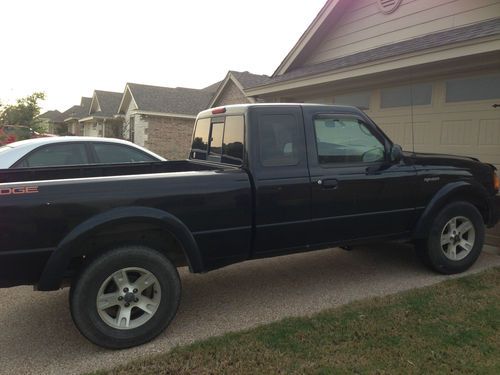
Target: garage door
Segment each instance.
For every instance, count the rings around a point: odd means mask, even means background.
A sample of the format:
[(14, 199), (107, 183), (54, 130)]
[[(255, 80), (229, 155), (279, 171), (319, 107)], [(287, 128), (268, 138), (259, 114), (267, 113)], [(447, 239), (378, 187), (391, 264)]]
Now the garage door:
[[(402, 144), (403, 148), (412, 150), (412, 121), (414, 130), (413, 137), (416, 151), (445, 153), (471, 156), (495, 165), (500, 170), (500, 105), (500, 91), (500, 73), (481, 76), (456, 78), (434, 82), (422, 82), (409, 86), (383, 88), (374, 93), (379, 99), (380, 105), (367, 112), (387, 133), (396, 142)], [(415, 104), (412, 109), (407, 105), (410, 100)]]

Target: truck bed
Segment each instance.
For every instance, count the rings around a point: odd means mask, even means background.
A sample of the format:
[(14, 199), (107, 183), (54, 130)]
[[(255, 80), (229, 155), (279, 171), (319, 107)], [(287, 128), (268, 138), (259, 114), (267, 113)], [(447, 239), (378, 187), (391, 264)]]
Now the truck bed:
[(177, 161), (168, 161), (118, 164), (100, 164), (90, 165), (37, 168), (4, 169), (0, 170), (0, 183), (18, 182), (27, 181), (34, 181), (94, 177), (136, 175), (143, 174), (179, 172), (218, 170), (222, 167), (212, 164), (188, 160), (179, 160)]

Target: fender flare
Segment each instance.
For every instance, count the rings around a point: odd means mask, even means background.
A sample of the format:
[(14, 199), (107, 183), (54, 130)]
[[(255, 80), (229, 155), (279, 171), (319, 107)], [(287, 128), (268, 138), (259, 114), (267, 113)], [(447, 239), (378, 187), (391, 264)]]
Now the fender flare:
[(78, 256), (79, 249), (78, 244), (85, 240), (90, 233), (97, 229), (109, 224), (124, 223), (140, 220), (147, 222), (160, 224), (165, 230), (170, 232), (180, 243), (189, 266), (190, 272), (204, 272), (203, 260), (197, 244), (192, 234), (185, 224), (173, 215), (158, 209), (147, 207), (124, 207), (122, 208), (115, 208), (92, 217), (76, 226), (64, 237), (48, 260), (43, 270), (36, 289), (42, 291), (56, 290), (60, 288), (65, 272), (74, 256)]
[(436, 193), (428, 204), (418, 220), (412, 235), (413, 239), (418, 239), (425, 238), (435, 217), (453, 195), (465, 195), (469, 197), (473, 197), (479, 201), (484, 202), (487, 206), (487, 199), (488, 195), (486, 190), (483, 186), (476, 182), (470, 181), (456, 181), (448, 184), (444, 186)]

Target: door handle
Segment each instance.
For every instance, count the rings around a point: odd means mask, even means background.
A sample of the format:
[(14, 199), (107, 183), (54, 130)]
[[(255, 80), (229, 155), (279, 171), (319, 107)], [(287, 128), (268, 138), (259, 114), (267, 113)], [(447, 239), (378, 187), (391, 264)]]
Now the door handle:
[(317, 182), (317, 184), (322, 186), (325, 189), (336, 189), (338, 186), (338, 180), (336, 179), (326, 179), (322, 180), (320, 178)]

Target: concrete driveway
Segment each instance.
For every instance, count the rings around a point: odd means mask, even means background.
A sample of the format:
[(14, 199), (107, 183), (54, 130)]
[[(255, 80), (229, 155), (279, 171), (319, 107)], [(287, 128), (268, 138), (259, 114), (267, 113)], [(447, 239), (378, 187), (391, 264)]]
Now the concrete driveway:
[[(86, 341), (73, 326), (68, 308), (68, 290), (47, 293), (33, 292), (31, 287), (19, 287), (0, 290), (0, 374), (75, 374), (109, 367), (197, 340), (274, 321), (286, 317), (312, 314), (326, 308), (335, 307), (355, 300), (373, 296), (379, 296), (437, 283), (448, 278), (429, 271), (418, 263), (411, 248), (407, 246), (387, 246), (383, 248), (361, 248), (348, 252), (338, 249), (332, 249), (283, 257), (247, 262), (202, 275), (193, 275), (182, 269), (183, 295), (181, 305), (177, 315), (170, 327), (154, 341), (141, 347), (120, 351), (109, 351), (98, 348)], [(500, 256), (484, 252), (469, 273), (500, 265)]]

